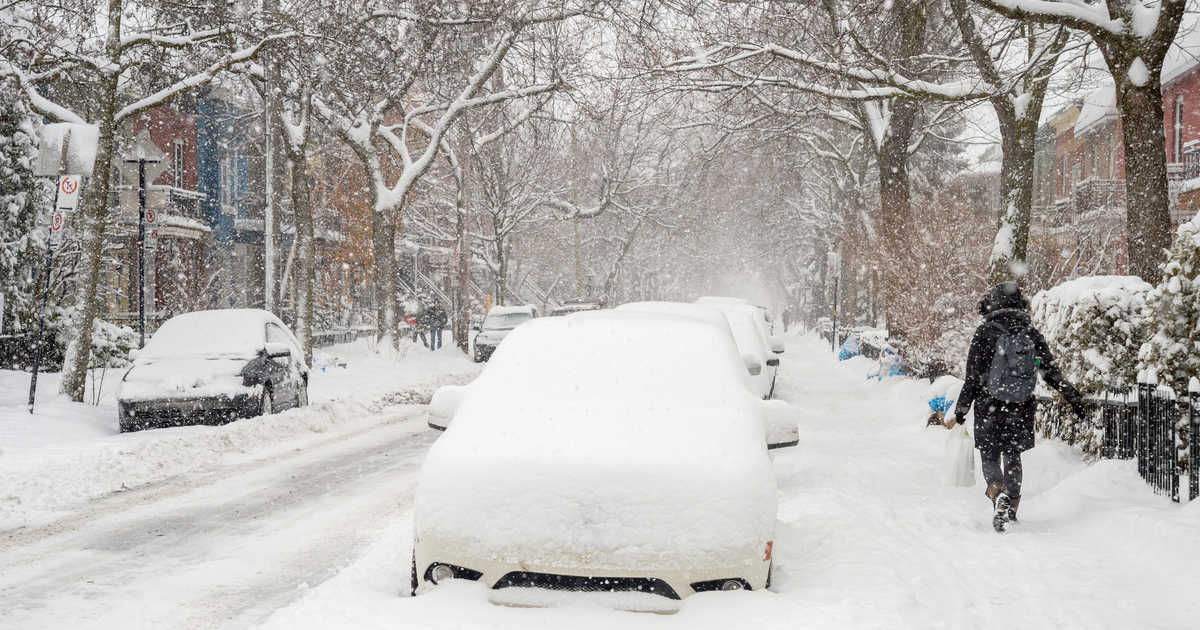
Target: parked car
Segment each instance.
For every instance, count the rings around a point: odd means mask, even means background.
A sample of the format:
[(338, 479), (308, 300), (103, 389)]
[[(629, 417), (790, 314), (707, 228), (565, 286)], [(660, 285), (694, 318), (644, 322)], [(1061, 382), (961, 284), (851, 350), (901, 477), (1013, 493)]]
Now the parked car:
[[(726, 315), (719, 309), (710, 304), (687, 303), (660, 301), (647, 301), (622, 304), (614, 309), (620, 311), (654, 313), (681, 316), (699, 320), (717, 328), (736, 343), (736, 338)], [(747, 387), (761, 395), (761, 374), (765, 367), (763, 359), (759, 354), (742, 352), (740, 358), (746, 370)], [(742, 348), (738, 347), (740, 353)]]
[(763, 367), (760, 374), (756, 375), (754, 388), (765, 400), (772, 397), (780, 359), (777, 355), (785, 351), (781, 340), (769, 334), (760, 309), (741, 301), (704, 301), (697, 304), (714, 308), (723, 313), (727, 319), (739, 351), (744, 355), (761, 363)]
[(537, 317), (537, 308), (531, 305), (522, 305), (518, 306), (495, 306), (487, 314), (482, 323), (480, 330), (475, 336), (473, 342), (473, 358), (476, 363), (487, 361), (499, 345), (509, 333), (518, 326)]
[(124, 375), (118, 388), (119, 420), (121, 432), (153, 427), (193, 424), (218, 424), (308, 404), (308, 371), (300, 345), (294, 336), (275, 315), (260, 309), (223, 309), (180, 314), (164, 322), (141, 350), (136, 352), (132, 366)]
[(752, 306), (760, 311), (763, 318), (766, 324), (768, 334), (774, 335), (774, 321), (769, 309), (765, 306), (760, 305), (741, 298), (728, 297), (722, 296), (702, 296), (696, 300), (696, 303), (709, 304), (743, 304)]
[(598, 301), (584, 298), (578, 298), (565, 301), (564, 303), (552, 309), (549, 314), (551, 316), (561, 316), (584, 311), (599, 310), (605, 307)]
[(737, 347), (718, 328), (692, 318), (603, 310), (538, 320), (514, 329), (476, 381), (439, 401), (453, 421), (427, 454), (416, 490), (411, 586), (415, 595), (450, 579), (475, 580), (487, 586), (492, 602), (539, 606), (547, 590), (584, 591), (619, 597), (616, 607), (654, 610), (697, 592), (765, 588), (769, 582), (776, 517), (776, 486), (768, 454), (769, 426), (796, 425), (788, 404), (759, 400), (745, 388)]

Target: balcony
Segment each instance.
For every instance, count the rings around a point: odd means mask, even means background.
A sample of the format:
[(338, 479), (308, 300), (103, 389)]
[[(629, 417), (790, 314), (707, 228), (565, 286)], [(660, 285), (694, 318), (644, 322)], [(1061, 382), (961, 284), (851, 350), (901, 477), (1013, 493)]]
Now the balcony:
[(1081, 214), (1102, 209), (1123, 208), (1125, 204), (1125, 180), (1090, 178), (1076, 183), (1072, 191), (1071, 202), (1075, 214)]

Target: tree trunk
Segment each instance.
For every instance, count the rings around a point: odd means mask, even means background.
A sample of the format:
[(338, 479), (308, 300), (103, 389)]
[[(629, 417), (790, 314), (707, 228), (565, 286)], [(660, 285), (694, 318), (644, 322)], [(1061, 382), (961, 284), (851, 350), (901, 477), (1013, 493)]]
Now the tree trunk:
[(1020, 280), (1024, 273), (1023, 267), (1027, 257), (1032, 211), (1032, 201), (1037, 125), (1040, 107), (1026, 116), (1019, 118), (1003, 114), (1000, 107), (995, 108), (1000, 124), (1003, 157), (1001, 169), (999, 223), (989, 264), (989, 281), (993, 285), (1010, 280)]
[(373, 201), (372, 220), (372, 242), (374, 269), (373, 281), (376, 306), (377, 339), (395, 345), (399, 343), (398, 315), (398, 291), (396, 271), (397, 267), (395, 252), (396, 225), (391, 212), (379, 207), (378, 203)]
[(77, 228), (81, 249), (77, 280), (74, 318), (70, 329), (76, 332), (76, 337), (69, 345), (64, 362), (61, 390), (75, 402), (83, 402), (92, 343), (93, 323), (100, 310), (100, 299), (98, 293), (102, 260), (101, 256), (108, 222), (110, 186), (112, 169), (117, 85), (115, 79), (104, 85), (99, 121), (99, 135), (96, 158)]
[(469, 352), (470, 284), (470, 242), (467, 232), (466, 214), (461, 177), (458, 177), (456, 199), (457, 278), (455, 302), (455, 309), (452, 332), (456, 346), (465, 353)]
[(1171, 230), (1163, 122), (1163, 104), (1158, 72), (1153, 72), (1154, 79), (1139, 88), (1121, 80), (1117, 85), (1117, 99), (1122, 115), (1122, 126), (1125, 154), (1126, 178), (1127, 233), (1129, 273), (1154, 283), (1160, 276), (1160, 266), (1165, 260), (1164, 251), (1171, 246)]
[(908, 149), (919, 104), (911, 98), (898, 98), (893, 101), (892, 115), (878, 154), (880, 205), (879, 235), (885, 259), (883, 263), (883, 289), (885, 312), (889, 327), (898, 331), (906, 330), (909, 326), (906, 315), (912, 312), (912, 301), (923, 298), (912, 290), (913, 282), (920, 277), (913, 263), (913, 248), (916, 244), (912, 222), (907, 165), (909, 155)]
[(292, 189), (291, 193), (293, 209), (295, 215), (297, 264), (295, 274), (295, 281), (297, 301), (295, 330), (304, 352), (305, 363), (311, 367), (312, 361), (313, 300), (314, 294), (315, 266), (314, 220), (310, 194), (305, 153), (293, 154), (289, 151), (292, 164), (291, 177)]

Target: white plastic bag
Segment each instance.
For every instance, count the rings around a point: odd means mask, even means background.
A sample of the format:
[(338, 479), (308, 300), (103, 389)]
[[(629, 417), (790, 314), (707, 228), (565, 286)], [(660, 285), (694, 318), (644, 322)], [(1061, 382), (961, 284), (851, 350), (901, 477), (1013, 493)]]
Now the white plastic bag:
[(944, 470), (944, 483), (949, 486), (970, 487), (975, 485), (974, 442), (966, 426), (957, 423), (954, 428), (950, 430), (946, 441), (943, 460)]

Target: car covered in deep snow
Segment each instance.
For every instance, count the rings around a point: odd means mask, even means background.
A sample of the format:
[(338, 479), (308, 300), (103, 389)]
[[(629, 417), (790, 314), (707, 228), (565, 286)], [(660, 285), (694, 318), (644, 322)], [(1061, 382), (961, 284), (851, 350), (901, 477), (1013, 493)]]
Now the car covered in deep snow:
[(476, 363), (487, 361), (495, 350), (509, 333), (518, 326), (537, 317), (537, 308), (531, 305), (520, 305), (518, 306), (495, 306), (487, 314), (482, 323), (481, 328), (473, 340), (473, 358)]
[(124, 374), (117, 392), (120, 428), (123, 432), (158, 426), (193, 424), (218, 424), (308, 404), (308, 371), (299, 342), (279, 318), (267, 311), (258, 309), (219, 309), (182, 314), (165, 321), (142, 349), (136, 352), (132, 366)]
[(492, 602), (531, 605), (554, 591), (592, 591), (618, 597), (617, 607), (651, 610), (700, 591), (766, 588), (770, 571), (776, 514), (775, 482), (768, 453), (768, 425), (796, 423), (786, 403), (760, 400), (745, 387), (741, 357), (727, 332), (690, 317), (602, 310), (534, 321), (512, 332), (480, 377), (468, 387), (449, 389), (439, 402), (454, 419), (426, 457), (418, 484), (415, 507), (412, 587), (415, 594), (449, 579), (476, 580), (490, 588)]
[(697, 305), (714, 308), (725, 315), (739, 351), (750, 362), (756, 361), (763, 366), (760, 372), (753, 377), (755, 391), (765, 399), (772, 398), (780, 359), (777, 355), (783, 353), (784, 348), (781, 340), (770, 334), (765, 320), (759, 308), (743, 302), (742, 301), (712, 301), (696, 302)]

